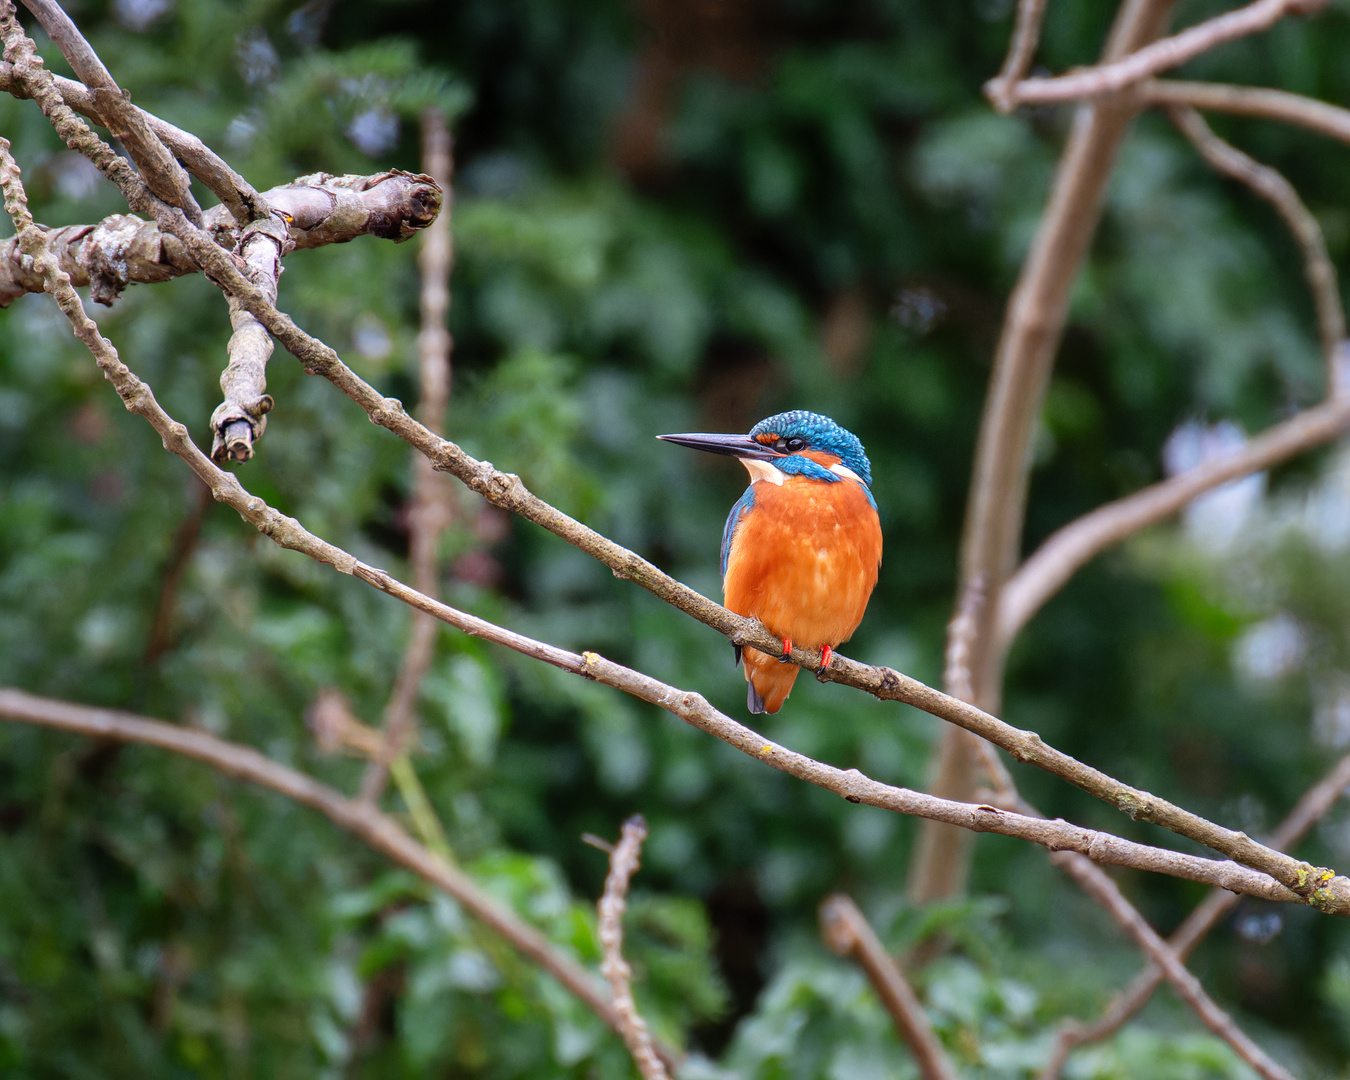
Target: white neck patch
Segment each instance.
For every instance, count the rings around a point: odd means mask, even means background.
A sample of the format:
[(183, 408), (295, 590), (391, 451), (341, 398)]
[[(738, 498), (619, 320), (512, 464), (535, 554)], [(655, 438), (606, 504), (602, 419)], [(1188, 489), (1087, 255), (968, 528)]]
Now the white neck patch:
[[(750, 475), (752, 482), (765, 481), (780, 486), (785, 483), (786, 475), (769, 461), (750, 458), (739, 459)], [(850, 479), (866, 486), (859, 475), (840, 462), (829, 467), (829, 471), (844, 479)]]
[(750, 474), (752, 483), (763, 480), (781, 486), (785, 483), (786, 475), (768, 461), (750, 458), (739, 458), (741, 462)]

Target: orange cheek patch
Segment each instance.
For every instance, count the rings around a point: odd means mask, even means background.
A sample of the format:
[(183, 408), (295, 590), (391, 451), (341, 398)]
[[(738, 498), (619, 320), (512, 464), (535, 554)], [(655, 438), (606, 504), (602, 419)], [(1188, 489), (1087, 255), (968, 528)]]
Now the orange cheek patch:
[(836, 455), (814, 450), (806, 450), (801, 452), (799, 456), (805, 457), (828, 469), (833, 465), (842, 463), (842, 458)]

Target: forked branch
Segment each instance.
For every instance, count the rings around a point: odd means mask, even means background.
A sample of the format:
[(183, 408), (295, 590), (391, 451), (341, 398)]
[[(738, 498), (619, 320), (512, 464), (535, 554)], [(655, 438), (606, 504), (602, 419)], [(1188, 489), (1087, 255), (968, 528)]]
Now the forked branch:
[(1116, 94), (1164, 71), (1175, 68), (1220, 45), (1267, 29), (1288, 15), (1313, 13), (1326, 6), (1328, 0), (1256, 0), (1251, 4), (1208, 20), (1174, 35), (1137, 49), (1118, 59), (1059, 77), (1025, 79), (1010, 88), (1007, 96), (1018, 105), (1056, 103), (1095, 98)]
[(1314, 303), (1323, 353), (1328, 367), (1329, 394), (1336, 394), (1339, 374), (1336, 369), (1337, 356), (1346, 339), (1346, 316), (1341, 302), (1336, 271), (1327, 250), (1321, 227), (1287, 179), (1276, 170), (1253, 159), (1214, 134), (1200, 114), (1191, 106), (1177, 105), (1166, 108), (1167, 115), (1215, 170), (1246, 185), (1273, 206), (1288, 226), (1301, 250), (1305, 275)]
[[(1126, 988), (1115, 996), (1101, 1016), (1091, 1023), (1071, 1022), (1061, 1027), (1050, 1059), (1041, 1075), (1041, 1080), (1055, 1080), (1072, 1050), (1082, 1045), (1108, 1038), (1143, 1008), (1165, 977), (1165, 972), (1157, 964), (1150, 964), (1139, 973)], [(1309, 829), (1329, 811), (1350, 785), (1350, 754), (1340, 760), (1327, 775), (1307, 791), (1269, 838), (1272, 846), (1287, 849), (1295, 845)], [(1166, 942), (1172, 951), (1182, 962), (1199, 943), (1240, 901), (1239, 895), (1216, 889), (1187, 917)]]
[[(635, 580), (740, 642), (776, 655), (781, 649), (760, 624), (735, 615), (663, 574), (649, 563), (526, 492), (519, 480), (477, 461), (411, 418), (396, 400), (385, 398), (347, 368), (332, 349), (303, 332), (244, 276), (222, 250), (186, 221), (181, 212), (154, 198), (133, 175), (104, 160), (105, 170), (131, 197), (151, 209), (162, 226), (181, 238), (200, 264), (311, 369), (324, 374), (365, 408), (373, 421), (394, 431), (449, 472), (464, 473), (470, 486), (495, 496), (492, 501), (516, 509), (606, 561), (622, 576)], [(1020, 731), (989, 714), (890, 669), (870, 667), (836, 656), (822, 677), (855, 685), (883, 699), (908, 702), (1000, 745), (1018, 759), (1054, 773), (1137, 819), (1164, 825), (1273, 878), (1290, 891), (1328, 913), (1350, 912), (1350, 880), (1271, 851), (1243, 834), (1223, 828), (1151, 794), (1122, 783), (1046, 745), (1034, 732)], [(202, 461), (183, 426), (164, 415), (147, 387), (132, 375), (89, 321), (72, 289), (66, 298), (58, 280), (48, 276), (49, 285), (129, 407), (152, 421), (170, 449), (186, 458), (221, 501), (229, 501), (249, 521), (283, 543), (418, 604), (459, 625), (491, 626), (436, 603), (302, 530), (298, 524), (245, 495), (237, 479)], [(567, 661), (549, 660), (650, 700), (709, 730), (733, 723), (737, 741), (755, 734), (710, 709), (700, 696), (684, 695), (685, 709), (670, 706), (672, 688), (597, 657), (578, 668), (570, 654), (552, 650)], [(938, 799), (920, 815), (982, 831), (1004, 831), (1003, 812), (971, 814), (960, 801)], [(93, 136), (58, 102), (59, 132), (83, 148)], [(0, 21), (13, 60), (31, 54), (31, 42), (12, 45), (17, 33), (13, 19)], [(35, 256), (47, 254), (40, 230), (19, 229)], [(522, 649), (542, 658), (551, 647), (531, 642)], [(793, 661), (818, 660), (805, 650), (795, 650)], [(18, 75), (32, 80), (38, 76), (16, 61)], [(1018, 825), (1014, 829), (1044, 830), (1046, 824)], [(840, 789), (855, 795), (854, 785), (843, 783)], [(1083, 841), (1062, 846), (1082, 850)]]

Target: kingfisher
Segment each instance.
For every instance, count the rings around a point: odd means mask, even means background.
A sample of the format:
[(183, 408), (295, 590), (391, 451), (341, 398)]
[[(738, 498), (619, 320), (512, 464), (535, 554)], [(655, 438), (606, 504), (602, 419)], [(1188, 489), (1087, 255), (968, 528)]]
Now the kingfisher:
[[(876, 503), (871, 493), (871, 466), (860, 439), (825, 415), (796, 409), (763, 419), (746, 434), (689, 433), (662, 435), (658, 439), (739, 459), (750, 475), (750, 485), (731, 510), (722, 535), (721, 562), (725, 606), (740, 615), (758, 619), (783, 644), (784, 658), (794, 645), (822, 651), (821, 671), (828, 667), (835, 647), (849, 639), (861, 621), (878, 577), (882, 551), (882, 537)], [(748, 647), (742, 653), (749, 711), (754, 714), (777, 713), (791, 691), (799, 667)], [(736, 661), (741, 664), (742, 648), (736, 646)]]

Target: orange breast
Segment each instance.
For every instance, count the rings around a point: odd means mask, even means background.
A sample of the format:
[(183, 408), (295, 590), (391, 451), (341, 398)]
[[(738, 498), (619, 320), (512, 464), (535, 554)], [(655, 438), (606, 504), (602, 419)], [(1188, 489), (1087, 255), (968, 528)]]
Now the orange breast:
[[(726, 606), (739, 614), (756, 617), (776, 636), (810, 648), (833, 647), (849, 639), (860, 622), (878, 577), (883, 544), (877, 513), (860, 484), (850, 479), (832, 483), (798, 477), (788, 477), (782, 486), (762, 480), (754, 484), (754, 507), (740, 519), (728, 557), (723, 593)], [(779, 665), (771, 658), (752, 650), (745, 650), (746, 675), (765, 700), (766, 711), (777, 712), (799, 669), (792, 665)]]

